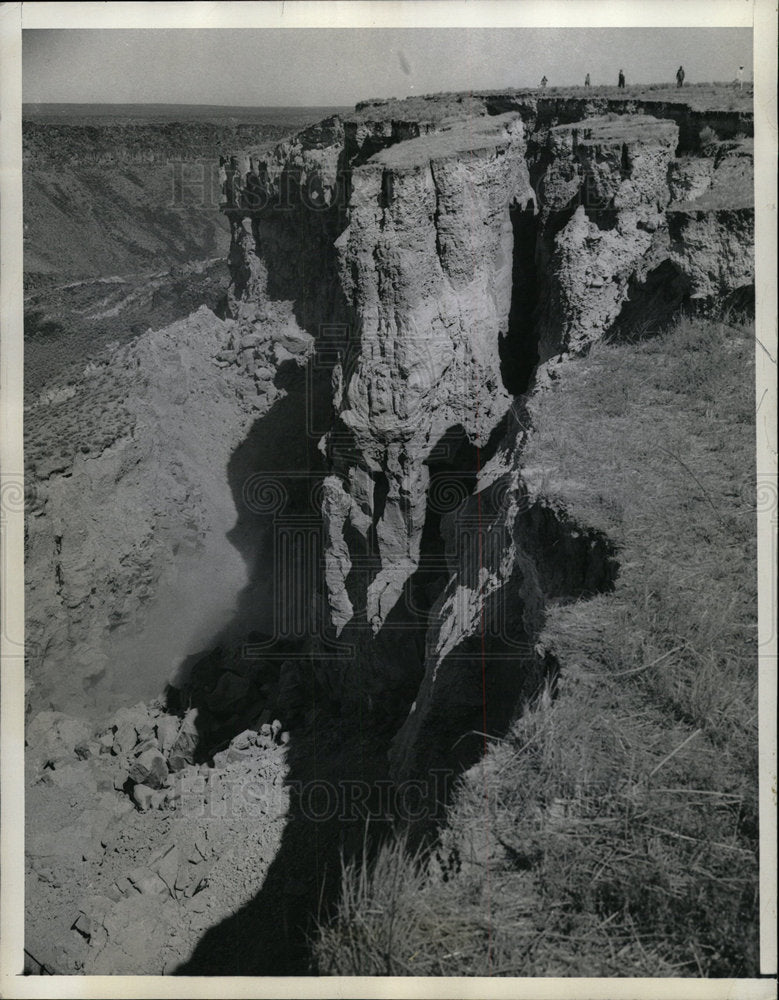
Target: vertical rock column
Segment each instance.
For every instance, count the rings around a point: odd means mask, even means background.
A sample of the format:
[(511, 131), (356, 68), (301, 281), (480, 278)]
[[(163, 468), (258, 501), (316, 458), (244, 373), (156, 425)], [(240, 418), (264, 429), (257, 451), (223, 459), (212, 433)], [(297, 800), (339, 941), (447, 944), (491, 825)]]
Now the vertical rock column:
[[(532, 202), (522, 125), (515, 114), (468, 122), (382, 150), (353, 171), (348, 228), (338, 240), (341, 280), (352, 314), (349, 347), (336, 374), (335, 397), (338, 418), (328, 440), (333, 475), (326, 480), (325, 521), (328, 544), (326, 572), (331, 621), (338, 632), (354, 617), (378, 632), (417, 567), (429, 476), (426, 460), (449, 428), (460, 428), (471, 444), (484, 445), (511, 402), (500, 377), (499, 340), (507, 331), (511, 291), (513, 239), (509, 210), (511, 204)], [(363, 565), (373, 559), (362, 585), (346, 587), (355, 559)]]
[(540, 269), (544, 276), (538, 313), (539, 352), (542, 362), (564, 352), (578, 352), (599, 338), (616, 319), (627, 296), (630, 279), (639, 279), (667, 255), (668, 236), (664, 212), (670, 198), (668, 174), (678, 140), (678, 126), (671, 121), (659, 121), (645, 115), (590, 119), (549, 129), (544, 152), (550, 162), (541, 184), (542, 212)]

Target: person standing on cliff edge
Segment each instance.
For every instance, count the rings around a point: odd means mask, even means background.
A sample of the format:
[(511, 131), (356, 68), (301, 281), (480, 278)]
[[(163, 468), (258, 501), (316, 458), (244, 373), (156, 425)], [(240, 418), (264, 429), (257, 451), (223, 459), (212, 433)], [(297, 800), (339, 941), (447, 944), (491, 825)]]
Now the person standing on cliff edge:
[(589, 88), (591, 85), (590, 79), (590, 75), (588, 72), (585, 77), (585, 79), (584, 84), (585, 88)]
[(743, 91), (744, 67), (742, 64), (738, 69), (737, 76), (737, 81), (739, 89)]
[(624, 72), (620, 68), (618, 76), (618, 89), (625, 89), (625, 77)]
[(676, 78), (677, 84), (677, 88), (682, 88), (684, 83), (685, 76), (684, 67), (680, 65), (679, 69), (677, 71)]
[(546, 75), (544, 75), (541, 80), (540, 83), (540, 87), (542, 90), (546, 88), (548, 81)]

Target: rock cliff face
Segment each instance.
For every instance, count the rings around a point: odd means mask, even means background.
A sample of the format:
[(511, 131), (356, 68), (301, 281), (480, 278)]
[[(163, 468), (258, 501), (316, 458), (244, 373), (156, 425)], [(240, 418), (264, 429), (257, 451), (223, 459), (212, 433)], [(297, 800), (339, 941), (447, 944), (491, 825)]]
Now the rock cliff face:
[[(320, 656), (320, 678), (339, 702), (378, 705), (393, 690), (411, 711), (397, 737), (393, 757), (396, 776), (419, 774), (470, 728), (495, 728), (553, 667), (536, 644), (547, 600), (570, 599), (608, 589), (617, 569), (607, 540), (567, 521), (566, 513), (529, 506), (522, 478), (522, 447), (530, 432), (522, 398), (558, 377), (565, 358), (628, 326), (656, 321), (658, 304), (708, 303), (733, 293), (748, 293), (753, 276), (750, 140), (701, 136), (714, 122), (726, 138), (748, 128), (744, 115), (707, 115), (677, 103), (535, 99), (519, 95), (479, 95), (465, 99), (363, 105), (346, 121), (331, 120), (278, 148), (268, 163), (269, 199), (247, 230), (246, 211), (233, 212), (233, 315), (251, 316), (253, 304), (282, 287), (317, 344), (331, 375), (333, 420), (321, 443), (329, 468), (322, 490), (323, 566), (317, 628), (333, 641), (348, 640), (348, 656)], [(267, 268), (267, 284), (245, 280)], [(564, 554), (562, 567), (549, 560), (552, 549)]]
[(550, 163), (542, 179), (543, 204), (540, 240), (545, 256), (538, 328), (541, 361), (567, 350), (580, 351), (612, 325), (626, 298), (629, 280), (644, 272), (659, 258), (664, 222), (663, 212), (669, 200), (667, 173), (679, 138), (675, 124), (629, 116), (615, 122), (603, 117), (551, 128), (539, 156)]
[[(438, 442), (455, 428), (471, 443), (486, 442), (511, 402), (500, 378), (499, 341), (507, 331), (511, 294), (512, 236), (509, 206), (533, 201), (519, 118), (509, 115), (483, 122), (481, 129), (469, 123), (381, 151), (352, 173), (349, 225), (337, 242), (341, 279), (353, 320), (352, 339), (360, 342), (347, 368), (336, 367), (334, 400), (338, 416), (329, 440), (333, 474), (326, 482), (327, 578), (333, 623), (339, 631), (358, 612), (377, 633), (418, 565), (430, 476), (427, 461)], [(346, 589), (353, 558), (369, 554), (371, 533), (375, 539), (376, 572), (370, 573), (362, 605), (356, 610)], [(345, 540), (348, 529), (355, 536), (351, 548)]]
[[(296, 370), (310, 348), (311, 338), (297, 327), (288, 302), (265, 314), (261, 333), (249, 336), (234, 319), (220, 320), (206, 307), (163, 330), (150, 331), (83, 371), (79, 383), (29, 397), (25, 411), (28, 512), (26, 536), (26, 642), (29, 708), (102, 712), (121, 698), (154, 697), (187, 657), (198, 653), (239, 613), (241, 592), (252, 583), (252, 549), (242, 542), (245, 520), (258, 519), (240, 471), (239, 451), (252, 425), (286, 394), (273, 383), (281, 363)], [(267, 594), (251, 590), (253, 604), (268, 604)], [(51, 427), (57, 427), (57, 447), (52, 452)]]
[(688, 280), (692, 299), (704, 302), (749, 288), (754, 282), (754, 259), (752, 248), (754, 237), (753, 147), (750, 141), (723, 143), (712, 151), (714, 155), (702, 161), (708, 169), (698, 175), (696, 183), (675, 192), (676, 196), (667, 211), (669, 238), (669, 259)]

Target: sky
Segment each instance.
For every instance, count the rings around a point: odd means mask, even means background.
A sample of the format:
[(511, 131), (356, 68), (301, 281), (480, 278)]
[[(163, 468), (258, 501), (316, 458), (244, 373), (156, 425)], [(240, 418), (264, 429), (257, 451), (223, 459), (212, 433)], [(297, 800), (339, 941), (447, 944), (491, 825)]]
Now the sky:
[(318, 28), (272, 29), (92, 29), (36, 29), (23, 31), (23, 101), (33, 103), (175, 103), (256, 106), (345, 106), (365, 99), (461, 90), (535, 86), (545, 74), (551, 86), (578, 85), (589, 71), (593, 85), (615, 84), (618, 70), (623, 67), (628, 83), (673, 82), (678, 65), (684, 64), (687, 83), (734, 80), (739, 64), (745, 65), (745, 80), (752, 77), (752, 32), (747, 28), (488, 28), (332, 29)]

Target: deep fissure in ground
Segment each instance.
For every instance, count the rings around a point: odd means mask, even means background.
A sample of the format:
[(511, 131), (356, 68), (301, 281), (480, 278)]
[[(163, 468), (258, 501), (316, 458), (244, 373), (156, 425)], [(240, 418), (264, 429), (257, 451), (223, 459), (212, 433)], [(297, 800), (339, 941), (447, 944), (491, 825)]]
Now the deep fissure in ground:
[[(401, 684), (369, 706), (344, 707), (327, 684), (328, 671), (337, 667), (339, 652), (328, 654), (331, 630), (307, 638), (270, 635), (267, 625), (248, 631), (238, 647), (219, 644), (190, 664), (189, 679), (178, 689), (168, 690), (168, 711), (180, 714), (191, 705), (201, 708), (201, 740), (196, 759), (207, 762), (251, 721), (246, 714), (224, 718), (209, 710), (210, 699), (225, 673), (252, 671), (271, 704), (283, 685), (282, 674), (295, 672), (297, 690), (283, 713), (292, 733), (289, 750), (292, 805), (294, 833), (290, 833), (260, 895), (242, 913), (246, 926), (259, 931), (257, 912), (278, 904), (283, 869), (300, 870), (300, 834), (317, 839), (329, 861), (327, 875), (313, 874), (303, 861), (304, 878), (314, 878), (315, 892), (301, 895), (286, 918), (284, 940), (265, 961), (235, 963), (236, 949), (227, 943), (237, 933), (235, 920), (208, 932), (190, 961), (178, 970), (182, 974), (216, 970), (273, 973), (311, 971), (310, 937), (316, 916), (325, 917), (337, 904), (339, 856), (346, 861), (375, 853), (383, 839), (406, 820), (386, 791), (389, 784), (386, 757), (390, 741), (408, 713), (424, 671), (425, 639), (434, 606), (448, 580), (447, 541), (441, 522), (473, 495), (479, 471), (509, 434), (518, 448), (514, 415), (511, 411), (479, 450), (458, 426), (449, 429), (429, 455), (430, 481), (419, 563), (387, 624), (403, 627)], [(558, 665), (549, 653), (535, 648), (535, 638), (522, 625), (519, 575), (517, 570), (485, 607), (485, 634), (466, 638), (441, 667), (451, 679), (452, 701), (439, 698), (426, 735), (428, 773), (435, 772), (435, 800), (428, 803), (428, 815), (413, 824), (413, 843), (432, 843), (458, 775), (481, 757), (487, 737), (502, 736), (521, 708), (546, 682), (553, 691)], [(533, 509), (520, 513), (518, 533), (546, 595), (558, 601), (589, 595), (611, 587), (617, 570), (609, 540), (561, 522), (555, 511)], [(539, 354), (536, 327), (537, 283), (537, 221), (534, 206), (511, 209), (514, 243), (512, 298), (507, 330), (501, 349), (506, 388), (519, 399), (531, 388)], [(241, 604), (248, 615), (256, 579), (279, 572), (279, 566), (267, 566), (268, 517), (246, 511), (239, 486), (251, 467), (264, 471), (263, 443), (283, 412), (304, 401), (294, 392), (257, 423), (236, 453), (233, 490), (239, 514), (233, 540), (253, 562), (252, 579)], [(372, 791), (360, 803), (362, 810), (345, 823), (313, 825), (299, 789), (312, 778), (312, 770), (328, 775), (343, 796), (351, 795), (349, 781), (367, 782)], [(306, 515), (309, 529), (322, 532), (309, 483), (293, 482), (286, 496), (286, 515)], [(287, 453), (313, 457), (304, 427), (287, 427)], [(388, 484), (376, 473), (374, 523), (365, 548), (367, 558), (375, 547), (375, 530)], [(493, 516), (501, 495), (486, 490), (483, 499), (485, 517)], [(330, 375), (319, 370), (320, 410), (326, 405)], [(335, 750), (320, 734), (336, 726), (344, 738)], [(385, 658), (394, 645), (379, 633), (371, 645)], [(320, 578), (307, 598), (321, 601), (325, 582)], [(514, 603), (520, 605), (507, 629), (504, 606)], [(474, 693), (464, 704), (458, 694), (464, 684)], [(297, 384), (310, 384), (310, 371)]]

